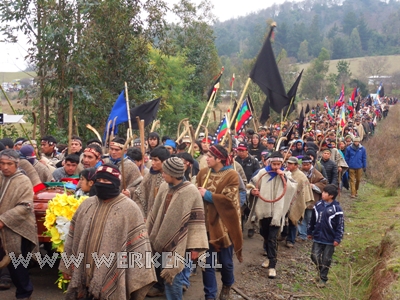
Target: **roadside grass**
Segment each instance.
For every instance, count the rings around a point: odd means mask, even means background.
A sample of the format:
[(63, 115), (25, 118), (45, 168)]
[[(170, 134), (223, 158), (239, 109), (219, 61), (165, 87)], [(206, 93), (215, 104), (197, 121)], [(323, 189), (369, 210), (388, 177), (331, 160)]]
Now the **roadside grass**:
[[(333, 257), (333, 262), (329, 274), (328, 288), (324, 289), (312, 288), (316, 295), (320, 294), (323, 299), (370, 299), (372, 284), (372, 278), (377, 278), (377, 274), (374, 274), (375, 269), (382, 261), (380, 251), (382, 241), (386, 236), (386, 232), (393, 230), (397, 235), (400, 231), (400, 196), (395, 195), (387, 198), (387, 190), (373, 185), (369, 183), (365, 183), (360, 187), (359, 194), (359, 198), (351, 203), (349, 208), (345, 209), (345, 235), (341, 245), (337, 248)], [(393, 272), (400, 272), (400, 263), (399, 256), (391, 255), (387, 263), (385, 261), (386, 268)], [(400, 283), (396, 282), (391, 286), (391, 290), (395, 293), (400, 290)]]

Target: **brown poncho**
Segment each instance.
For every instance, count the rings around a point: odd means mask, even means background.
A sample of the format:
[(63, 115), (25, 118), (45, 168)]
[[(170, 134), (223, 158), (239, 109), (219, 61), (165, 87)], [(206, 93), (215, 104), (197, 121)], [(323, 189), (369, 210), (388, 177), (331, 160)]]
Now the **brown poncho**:
[(41, 182), (49, 182), (53, 180), (52, 172), (50, 170), (48, 166), (41, 163), (37, 160), (36, 159), (33, 165), (33, 166), (37, 172)]
[[(154, 268), (141, 268), (137, 266), (129, 268), (117, 268), (117, 252), (134, 252), (141, 253), (145, 258), (145, 252), (151, 251), (148, 235), (140, 208), (131, 200), (121, 194), (115, 198), (105, 201), (99, 200), (96, 196), (86, 199), (79, 207), (73, 217), (64, 249), (69, 258), (73, 253), (76, 257), (80, 253), (84, 253), (85, 257), (77, 269), (66, 268), (62, 259), (60, 265), (60, 270), (72, 276), (67, 292), (66, 299), (78, 299), (90, 295), (99, 300), (108, 299), (144, 299), (146, 294), (156, 279)], [(90, 254), (96, 252), (98, 257), (104, 254), (108, 258), (111, 253), (116, 253), (110, 268), (103, 264), (98, 268), (93, 264), (93, 260)], [(86, 263), (91, 263), (90, 268), (86, 268)]]
[[(212, 197), (213, 203), (205, 202), (206, 224), (210, 239), (209, 243), (213, 245), (217, 252), (222, 248), (227, 248), (233, 243), (235, 252), (237, 257), (240, 262), (242, 261), (242, 249), (243, 239), (241, 225), (241, 216), (239, 196), (239, 174), (231, 168), (225, 168), (218, 172), (211, 172), (210, 176), (205, 188), (212, 193)], [(208, 172), (209, 168), (204, 168), (197, 174), (197, 185), (202, 187)]]
[(18, 167), (24, 171), (30, 180), (32, 184), (32, 186), (35, 186), (41, 183), (42, 182), (37, 172), (30, 162), (29, 161), (25, 159), (21, 159), (19, 162)]
[[(178, 187), (170, 189), (168, 183), (164, 182), (161, 185), (153, 206), (148, 216), (146, 224), (149, 234), (149, 236), (153, 251), (158, 252), (175, 252), (184, 258), (187, 249), (195, 249), (199, 252), (205, 252), (208, 248), (208, 242), (205, 223), (204, 207), (202, 198), (196, 186), (186, 180)], [(181, 272), (184, 266), (180, 263), (175, 273)]]
[(145, 217), (146, 218), (151, 209), (153, 205), (160, 186), (164, 181), (163, 176), (162, 178), (162, 173), (159, 172), (155, 174), (151, 171), (145, 175), (142, 181), (139, 186), (135, 190), (132, 198), (139, 206), (142, 210)]
[(28, 177), (19, 171), (10, 177), (6, 177), (0, 172), (0, 221), (4, 223), (4, 229), (6, 244), (6, 250), (9, 252), (13, 252), (17, 258), (21, 252), (21, 236), (31, 242), (29, 251), (36, 253), (38, 250), (38, 243), (36, 221), (33, 208), (33, 190), (32, 185)]
[(315, 185), (319, 189), (321, 193), (317, 193), (314, 189), (312, 189), (314, 200), (311, 202), (306, 203), (307, 207), (307, 209), (311, 209), (314, 207), (315, 203), (319, 201), (321, 198), (322, 192), (327, 183), (327, 179), (314, 167), (312, 167), (310, 171), (307, 174), (305, 173), (310, 183)]
[(295, 199), (292, 203), (290, 208), (288, 217), (292, 222), (292, 224), (297, 224), (297, 222), (303, 218), (307, 203), (314, 200), (313, 194), (309, 183), (308, 179), (302, 171), (298, 169), (292, 172), (292, 178), (298, 183), (297, 188), (297, 195)]

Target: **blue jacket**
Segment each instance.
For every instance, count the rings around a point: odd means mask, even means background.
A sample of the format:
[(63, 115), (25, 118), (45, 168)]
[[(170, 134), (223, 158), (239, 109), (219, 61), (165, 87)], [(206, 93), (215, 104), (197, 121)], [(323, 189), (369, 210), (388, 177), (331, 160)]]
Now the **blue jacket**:
[(350, 169), (357, 169), (366, 168), (367, 166), (366, 150), (365, 149), (362, 145), (359, 145), (357, 149), (353, 144), (346, 148), (345, 159)]
[(340, 243), (343, 237), (344, 231), (344, 220), (343, 211), (339, 203), (335, 200), (331, 203), (326, 206), (323, 200), (319, 200), (314, 207), (313, 213), (307, 229), (307, 235), (313, 236), (313, 240), (319, 243), (332, 245), (335, 240)]

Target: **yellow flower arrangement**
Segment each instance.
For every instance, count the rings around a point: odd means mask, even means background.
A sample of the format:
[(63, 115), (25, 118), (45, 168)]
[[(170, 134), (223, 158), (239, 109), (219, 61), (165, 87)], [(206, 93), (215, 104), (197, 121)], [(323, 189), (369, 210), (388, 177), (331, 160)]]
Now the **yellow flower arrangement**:
[[(48, 231), (43, 234), (50, 237), (52, 244), (52, 248), (61, 253), (64, 252), (64, 246), (65, 240), (69, 230), (70, 222), (72, 219), (74, 214), (79, 206), (87, 197), (81, 196), (79, 199), (74, 197), (74, 195), (68, 195), (66, 193), (62, 194), (57, 194), (53, 199), (48, 202), (48, 206), (46, 212), (44, 225)], [(61, 290), (66, 291), (66, 287), (69, 281), (64, 279), (62, 274), (60, 273), (56, 283)]]

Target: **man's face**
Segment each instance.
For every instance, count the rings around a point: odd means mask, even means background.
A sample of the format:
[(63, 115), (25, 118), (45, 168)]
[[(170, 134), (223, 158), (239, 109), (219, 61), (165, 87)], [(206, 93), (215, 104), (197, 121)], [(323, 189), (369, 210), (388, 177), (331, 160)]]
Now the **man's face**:
[(17, 144), (14, 145), (14, 150), (19, 151), (22, 147), (23, 144), (21, 143)]
[(99, 160), (93, 153), (89, 152), (84, 152), (82, 162), (84, 166), (84, 168), (88, 168), (95, 167)]
[(4, 157), (0, 159), (0, 166), (1, 170), (4, 175), (4, 176), (9, 177), (13, 175), (14, 175), (17, 170), (17, 165), (15, 161), (8, 159), (5, 157)]
[(297, 149), (300, 150), (302, 149), (302, 143), (297, 143), (296, 146)]
[(360, 142), (356, 141), (354, 141), (353, 143), (357, 148), (359, 146)]
[(152, 137), (148, 139), (149, 144), (152, 148), (157, 146), (158, 140), (156, 137)]
[(324, 151), (322, 155), (322, 156), (325, 161), (329, 160), (331, 155), (330, 151)]
[(112, 159), (120, 159), (122, 157), (123, 153), (121, 148), (117, 146), (110, 146), (109, 148), (109, 152)]
[(346, 142), (346, 146), (349, 146), (351, 144), (352, 140), (350, 139), (346, 139), (345, 142)]
[(274, 144), (272, 143), (267, 143), (267, 148), (268, 150), (272, 150), (274, 146)]
[(260, 129), (258, 133), (262, 136), (265, 136), (266, 132), (266, 130), (264, 129)]
[(173, 183), (173, 177), (163, 172), (162, 175), (162, 176), (167, 183)]
[(162, 166), (163, 162), (157, 157), (153, 157), (151, 158), (152, 160), (152, 169), (155, 171), (160, 171), (162, 170)]
[(238, 149), (237, 152), (238, 155), (241, 159), (245, 159), (248, 155), (248, 150), (242, 149)]
[(71, 144), (71, 153), (75, 153), (80, 151), (82, 149), (82, 145), (77, 141), (72, 141)]
[(272, 171), (276, 171), (275, 172), (282, 167), (282, 162), (276, 161), (275, 162), (271, 162), (271, 167)]
[(66, 173), (70, 176), (72, 176), (75, 172), (77, 168), (78, 164), (77, 163), (69, 162), (71, 161), (66, 161), (64, 165), (64, 169)]
[(220, 160), (216, 158), (212, 155), (209, 153), (207, 153), (206, 158), (207, 164), (209, 168), (215, 168), (213, 167), (217, 166), (218, 162), (220, 162)]
[(297, 164), (289, 163), (288, 161), (287, 166), (287, 170), (289, 170), (291, 172), (295, 171), (297, 168)]
[(50, 146), (47, 141), (41, 141), (41, 152), (46, 155), (49, 155), (53, 153), (54, 151), (55, 144), (54, 146), (54, 144)]
[(307, 162), (303, 162), (302, 165), (302, 170), (308, 172), (311, 168), (311, 163)]
[(165, 146), (165, 148), (169, 151), (171, 155), (174, 153), (174, 149), (170, 146)]

